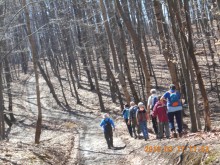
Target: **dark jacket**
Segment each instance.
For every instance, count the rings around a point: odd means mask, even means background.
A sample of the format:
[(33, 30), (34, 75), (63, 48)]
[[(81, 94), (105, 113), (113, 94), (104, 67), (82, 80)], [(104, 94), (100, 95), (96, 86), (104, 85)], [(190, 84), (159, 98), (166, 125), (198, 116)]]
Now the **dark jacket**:
[(138, 108), (136, 115), (138, 123), (139, 122), (143, 121), (147, 121), (147, 111), (146, 110), (140, 111)]

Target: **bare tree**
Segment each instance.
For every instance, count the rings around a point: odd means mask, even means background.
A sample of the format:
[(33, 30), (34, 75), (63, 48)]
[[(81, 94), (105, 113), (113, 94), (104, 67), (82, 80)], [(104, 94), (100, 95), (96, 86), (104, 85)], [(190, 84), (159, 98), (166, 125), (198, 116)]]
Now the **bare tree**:
[(38, 62), (37, 55), (36, 44), (34, 40), (34, 38), (32, 34), (30, 18), (30, 13), (29, 15), (28, 7), (26, 5), (26, 0), (23, 0), (22, 3), (23, 6), (25, 10), (25, 15), (27, 27), (28, 38), (30, 43), (31, 48), (31, 52), (33, 59), (33, 63), (35, 76), (35, 80), (36, 86), (35, 84), (36, 89), (37, 101), (38, 115), (36, 127), (35, 139), (35, 143), (39, 144), (40, 142), (41, 129), (42, 123), (42, 112), (41, 107), (40, 94), (39, 81), (39, 77), (37, 65), (37, 60)]

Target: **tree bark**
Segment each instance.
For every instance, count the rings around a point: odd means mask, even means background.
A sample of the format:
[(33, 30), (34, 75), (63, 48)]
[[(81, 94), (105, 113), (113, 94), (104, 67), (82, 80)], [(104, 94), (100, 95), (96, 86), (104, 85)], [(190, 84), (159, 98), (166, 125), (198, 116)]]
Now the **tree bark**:
[[(5, 130), (4, 115), (4, 106), (3, 93), (3, 89), (2, 74), (2, 62), (0, 62), (0, 140), (4, 140), (5, 138)], [(0, 14), (2, 14), (1, 10), (3, 10), (1, 6), (0, 7)], [(1, 21), (0, 24), (2, 25)]]
[(38, 144), (40, 143), (40, 139), (42, 123), (42, 114), (40, 98), (39, 78), (39, 77), (37, 65), (37, 61), (38, 61), (37, 57), (37, 53), (36, 46), (33, 35), (31, 35), (32, 33), (30, 19), (30, 17), (28, 9), (26, 6), (26, 0), (23, 0), (22, 3), (25, 11), (25, 15), (27, 27), (27, 33), (31, 48), (31, 53), (33, 58), (33, 62), (35, 77), (36, 89), (37, 99), (38, 117), (36, 126), (35, 139), (35, 143)]
[[(138, 36), (133, 28), (131, 23), (127, 16), (124, 12), (123, 13), (122, 7), (119, 0), (115, 0), (115, 1), (117, 8), (118, 11), (124, 22), (131, 37), (133, 41), (133, 43), (137, 51), (137, 54), (141, 60), (141, 62), (144, 74), (145, 82), (145, 89), (147, 93), (148, 97), (150, 94), (150, 90), (151, 86), (150, 81), (150, 76), (148, 71), (146, 59), (143, 52), (141, 40), (138, 37)], [(125, 0), (121, 0), (123, 1)]]
[[(199, 87), (201, 92), (201, 94), (203, 98), (204, 111), (205, 127), (204, 129), (207, 131), (211, 131), (211, 124), (210, 115), (209, 104), (207, 95), (204, 84), (201, 73), (196, 57), (194, 53), (193, 47), (193, 43), (191, 31), (191, 25), (190, 14), (188, 0), (184, 0), (184, 6), (186, 17), (187, 24), (188, 36), (188, 43), (187, 48), (188, 46), (188, 52), (191, 58), (194, 65), (195, 70)], [(187, 45), (187, 40), (185, 35), (184, 34), (185, 42)]]
[(162, 5), (159, 0), (154, 0), (154, 5), (155, 13), (157, 21), (157, 25), (158, 31), (160, 38), (160, 40), (162, 48), (163, 55), (168, 66), (172, 81), (173, 85), (174, 83), (176, 87), (179, 91), (180, 87), (179, 86), (177, 73), (175, 64), (174, 59), (172, 55), (173, 54), (170, 54), (171, 51), (168, 41), (165, 36), (169, 34), (165, 34), (165, 30), (163, 30), (163, 24), (164, 20), (163, 17)]
[(11, 85), (11, 80), (12, 82), (11, 78), (10, 69), (9, 63), (7, 58), (9, 57), (5, 57), (4, 61), (5, 67), (5, 75), (7, 86), (8, 102), (8, 111), (11, 113), (9, 113), (11, 121), (11, 122), (15, 122), (15, 120), (16, 120), (12, 111), (12, 107), (13, 105), (12, 100)]

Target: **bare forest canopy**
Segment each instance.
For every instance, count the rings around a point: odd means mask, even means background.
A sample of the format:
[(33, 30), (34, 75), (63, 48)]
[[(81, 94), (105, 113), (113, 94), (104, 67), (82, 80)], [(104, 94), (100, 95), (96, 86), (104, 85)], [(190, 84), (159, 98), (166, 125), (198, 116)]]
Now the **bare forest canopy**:
[[(170, 83), (175, 84), (182, 94), (183, 101), (190, 109), (191, 131), (195, 132), (202, 128), (200, 117), (205, 121), (203, 126), (205, 130), (211, 131), (209, 91), (215, 96), (216, 100), (220, 101), (219, 85), (220, 65), (219, 49), (220, 17), (220, 0), (4, 0), (0, 0), (0, 7), (0, 88), (0, 138), (5, 139), (5, 120), (10, 126), (15, 119), (13, 113), (13, 99), (17, 97), (12, 89), (13, 83), (19, 81), (22, 74), (35, 74), (38, 111), (38, 118), (36, 131), (35, 142), (39, 144), (42, 118), (39, 82), (39, 76), (43, 77), (47, 84), (53, 97), (58, 105), (64, 108), (69, 107), (68, 99), (64, 89), (68, 89), (77, 105), (82, 103), (78, 90), (87, 84), (89, 90), (94, 91), (98, 97), (101, 111), (105, 113), (107, 104), (103, 101), (104, 92), (100, 85), (103, 81), (107, 84), (109, 97), (123, 108), (123, 103), (129, 103), (132, 99), (136, 102), (142, 101), (146, 103), (146, 99), (150, 94), (150, 89), (155, 88), (161, 91), (165, 91)], [(54, 84), (50, 77), (56, 77), (60, 84)], [(57, 90), (62, 90), (62, 95), (58, 97)], [(68, 82), (69, 86), (64, 86), (62, 82)], [(200, 108), (204, 111), (200, 116)]]

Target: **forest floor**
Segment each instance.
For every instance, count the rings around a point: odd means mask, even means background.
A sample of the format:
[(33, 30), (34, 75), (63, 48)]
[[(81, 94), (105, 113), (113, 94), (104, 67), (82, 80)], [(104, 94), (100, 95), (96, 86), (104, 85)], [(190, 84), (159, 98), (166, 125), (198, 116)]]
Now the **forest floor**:
[[(190, 133), (190, 123), (189, 112), (186, 108), (185, 112), (189, 116), (183, 118), (184, 124), (184, 134), (182, 138), (156, 140), (152, 129), (152, 125), (148, 123), (150, 139), (147, 141), (131, 138), (128, 133), (118, 104), (112, 103), (107, 81), (100, 81), (100, 88), (103, 95), (103, 100), (107, 111), (115, 122), (116, 130), (114, 133), (114, 142), (115, 150), (108, 149), (104, 137), (102, 129), (99, 125), (101, 121), (103, 113), (100, 112), (99, 104), (97, 95), (94, 91), (90, 91), (85, 75), (81, 76), (81, 82), (82, 88), (78, 89), (79, 94), (82, 104), (76, 104), (76, 98), (71, 95), (68, 82), (65, 77), (62, 82), (69, 106), (68, 108), (62, 108), (57, 105), (52, 96), (45, 82), (41, 76), (39, 77), (40, 84), (42, 113), (43, 117), (40, 144), (34, 144), (35, 134), (35, 130), (38, 112), (36, 104), (35, 81), (33, 71), (30, 70), (28, 74), (20, 73), (17, 79), (13, 81), (12, 85), (13, 97), (13, 111), (16, 121), (11, 128), (7, 128), (7, 136), (6, 140), (0, 142), (0, 164), (9, 165), (29, 165), (33, 164), (46, 165), (61, 165), (84, 164), (88, 165), (105, 164), (111, 165), (118, 164), (136, 165), (183, 164), (220, 164), (220, 105), (218, 102), (216, 94), (213, 90), (208, 90), (208, 95), (210, 104), (212, 125), (212, 132), (204, 132)], [(169, 73), (161, 55), (160, 56), (153, 46), (149, 51), (156, 59), (153, 60), (154, 68), (158, 79), (158, 83), (160, 87), (159, 94), (163, 94), (170, 82)], [(56, 77), (51, 76), (51, 80), (56, 90), (59, 99), (64, 102), (62, 93), (60, 86)], [(202, 113), (202, 100), (200, 96), (199, 101), (199, 107)], [(160, 147), (161, 150), (150, 150), (151, 147)], [(184, 152), (177, 150), (186, 145)], [(136, 82), (138, 77), (133, 77)], [(133, 75), (134, 68), (131, 68)], [(201, 120), (203, 125), (205, 120)], [(60, 74), (65, 75), (64, 71)], [(209, 85), (207, 81), (205, 85)]]
[[(102, 130), (99, 125), (103, 115), (100, 111), (96, 93), (88, 90), (86, 86), (78, 91), (83, 105), (77, 105), (74, 98), (69, 96), (68, 100), (70, 107), (65, 109), (58, 107), (53, 99), (45, 82), (40, 76), (41, 99), (43, 118), (40, 144), (34, 144), (35, 134), (35, 127), (37, 119), (37, 112), (35, 86), (35, 79), (33, 73), (28, 75), (21, 75), (19, 82), (15, 83), (13, 91), (14, 98), (14, 112), (16, 120), (12, 127), (7, 129), (7, 140), (0, 143), (0, 164), (26, 165), (33, 164), (57, 164), (61, 165), (70, 164), (85, 164), (89, 165), (94, 164), (133, 164), (142, 165), (174, 164), (180, 163), (187, 164), (220, 164), (220, 130), (219, 109), (217, 106), (212, 116), (212, 122), (214, 130), (208, 133), (205, 132), (189, 133), (189, 129), (185, 126), (183, 138), (156, 140), (151, 128), (151, 124), (149, 124), (150, 138), (147, 142), (142, 139), (134, 139), (129, 136), (122, 118), (120, 110), (117, 105), (113, 104), (108, 96), (104, 97), (105, 105), (108, 105), (107, 110), (115, 121), (116, 127), (114, 134), (114, 142), (115, 150), (108, 149), (104, 138)], [(150, 146), (163, 148), (172, 147), (168, 150), (157, 150), (150, 151)], [(190, 128), (189, 117), (184, 117), (184, 123)], [(185, 146), (189, 144), (183, 152), (178, 151), (178, 147)], [(194, 146), (193, 150), (189, 147)], [(189, 112), (185, 110), (186, 115)]]

